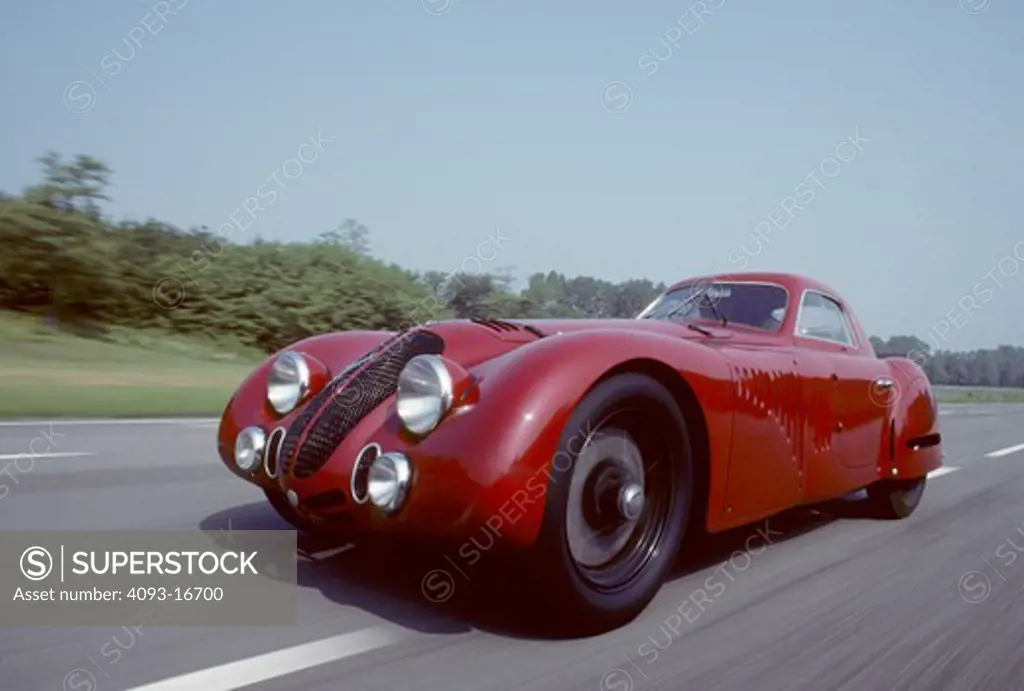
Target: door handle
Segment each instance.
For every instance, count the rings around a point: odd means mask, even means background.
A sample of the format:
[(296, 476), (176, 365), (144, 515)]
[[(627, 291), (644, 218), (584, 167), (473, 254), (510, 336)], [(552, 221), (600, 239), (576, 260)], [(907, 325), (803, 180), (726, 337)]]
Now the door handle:
[(894, 403), (898, 393), (898, 389), (894, 380), (889, 377), (879, 377), (873, 383), (873, 391), (869, 393), (873, 403), (884, 407)]

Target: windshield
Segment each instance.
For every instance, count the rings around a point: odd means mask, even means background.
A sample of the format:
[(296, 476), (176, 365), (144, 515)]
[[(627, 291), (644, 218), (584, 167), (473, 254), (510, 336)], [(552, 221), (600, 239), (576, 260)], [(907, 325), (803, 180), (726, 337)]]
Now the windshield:
[(743, 325), (768, 331), (776, 331), (780, 328), (787, 307), (788, 297), (786, 290), (779, 285), (758, 283), (697, 281), (680, 286), (663, 294), (641, 313), (638, 318), (682, 320), (696, 318)]

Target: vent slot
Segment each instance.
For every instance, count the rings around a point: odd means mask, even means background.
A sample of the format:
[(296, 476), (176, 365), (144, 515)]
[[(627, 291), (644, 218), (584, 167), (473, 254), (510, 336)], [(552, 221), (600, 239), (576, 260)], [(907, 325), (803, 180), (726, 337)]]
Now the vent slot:
[(370, 466), (382, 454), (382, 448), (375, 443), (367, 446), (360, 453), (352, 470), (350, 491), (353, 501), (359, 504), (365, 503), (369, 498), (368, 489), (368, 482)]
[(282, 443), (286, 435), (286, 430), (283, 426), (274, 429), (269, 438), (265, 449), (263, 465), (267, 477), (271, 479), (277, 479), (279, 472), (280, 454)]
[(938, 433), (934, 433), (930, 434), (909, 439), (906, 444), (909, 449), (916, 450), (936, 446), (941, 443), (941, 435)]
[(340, 508), (346, 504), (347, 498), (343, 491), (337, 489), (333, 489), (328, 491), (311, 496), (303, 502), (303, 507), (308, 510), (315, 511), (321, 511), (336, 508)]
[(519, 324), (498, 319), (471, 318), (470, 321), (500, 333), (522, 331), (526, 331), (540, 338), (544, 338), (547, 335), (539, 329), (533, 326), (524, 324)]

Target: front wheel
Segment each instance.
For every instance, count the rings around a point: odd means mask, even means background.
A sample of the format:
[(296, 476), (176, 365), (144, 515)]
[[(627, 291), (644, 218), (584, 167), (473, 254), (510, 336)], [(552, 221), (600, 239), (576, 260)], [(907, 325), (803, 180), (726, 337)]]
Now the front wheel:
[(879, 518), (890, 520), (902, 519), (908, 517), (915, 511), (921, 500), (926, 484), (926, 477), (916, 478), (917, 479), (901, 480), (884, 479), (877, 482), (867, 488), (869, 506), (872, 514)]
[(690, 445), (685, 419), (670, 392), (658, 382), (641, 374), (626, 373), (600, 383), (586, 395), (568, 421), (551, 464), (543, 523), (531, 565), (548, 626), (561, 633), (592, 635), (620, 626), (635, 618), (654, 597), (672, 567), (687, 526), (692, 497), (692, 475)]

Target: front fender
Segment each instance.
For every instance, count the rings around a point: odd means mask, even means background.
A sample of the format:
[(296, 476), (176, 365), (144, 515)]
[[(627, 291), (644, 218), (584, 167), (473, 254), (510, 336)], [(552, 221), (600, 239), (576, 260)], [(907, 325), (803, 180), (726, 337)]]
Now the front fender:
[[(674, 370), (703, 399), (721, 398), (723, 416), (730, 400), (731, 374), (727, 361), (718, 352), (696, 342), (655, 334), (609, 330), (580, 332), (549, 337), (496, 358), (471, 370), (478, 379), (480, 397), (473, 410), (453, 416), (421, 445), (433, 455), (462, 458), (476, 492), (464, 517), (481, 525), (496, 526), (501, 535), (520, 545), (532, 544), (539, 532), (543, 513), (543, 498), (557, 446), (568, 418), (581, 399), (605, 374), (633, 362), (658, 362)], [(717, 426), (728, 436), (728, 424)], [(728, 452), (728, 443), (718, 446)]]
[[(234, 443), (238, 433), (247, 426), (261, 426), (267, 429), (278, 426), (288, 426), (301, 409), (301, 405), (289, 415), (281, 416), (271, 409), (266, 399), (266, 379), (271, 365), (278, 355), (286, 350), (299, 352), (311, 356), (326, 368), (325, 375), (328, 380), (338, 372), (380, 344), (393, 334), (388, 332), (370, 331), (352, 331), (319, 335), (302, 340), (272, 355), (254, 369), (240, 385), (228, 403), (222, 415), (218, 435), (218, 450), (222, 459), (232, 472), (248, 479), (233, 463)], [(310, 398), (315, 395), (315, 391), (310, 393)]]

